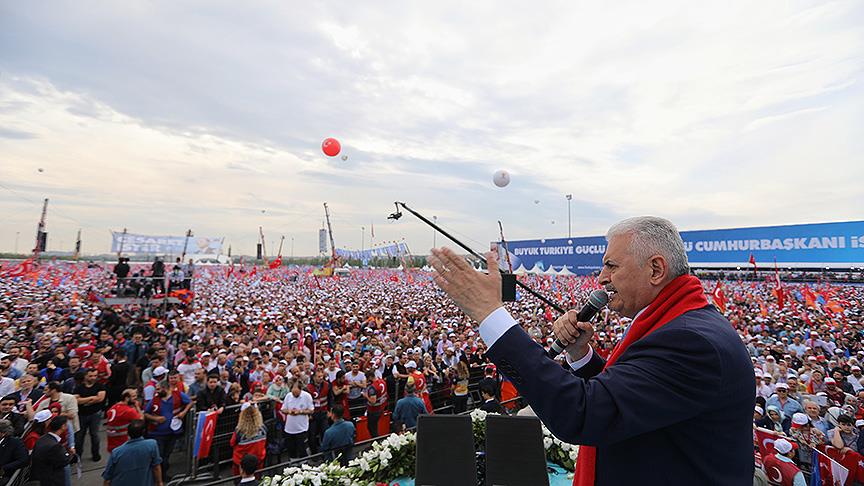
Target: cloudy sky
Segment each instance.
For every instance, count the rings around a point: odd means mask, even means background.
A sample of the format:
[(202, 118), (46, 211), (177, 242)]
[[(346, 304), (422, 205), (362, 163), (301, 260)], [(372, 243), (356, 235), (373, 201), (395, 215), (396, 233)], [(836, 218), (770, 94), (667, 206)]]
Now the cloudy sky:
[[(77, 229), (82, 229), (85, 253), (108, 251), (111, 230), (180, 235), (191, 227), (200, 236), (224, 236), (236, 253), (253, 254), (259, 224), (270, 243), (282, 235), (295, 238), (295, 255), (316, 254), (324, 200), (330, 204), (337, 247), (360, 248), (363, 226), (367, 248), (373, 223), (377, 242), (404, 238), (414, 252), (425, 253), (432, 244), (432, 232), (410, 216), (397, 223), (385, 221), (394, 200), (404, 200), (481, 250), (496, 235), (499, 218), (509, 239), (567, 236), (567, 193), (572, 193), (573, 235), (599, 234), (619, 218), (644, 214), (663, 215), (686, 229), (864, 219), (864, 3), (859, 1), (661, 2), (403, 2), (206, 1), (0, 2), (0, 251), (11, 251), (20, 232), (19, 250), (31, 248), (42, 197), (49, 197), (49, 250), (71, 250)], [(349, 160), (326, 158), (319, 149), (324, 137), (338, 137)], [(512, 184), (500, 190), (490, 180), (498, 168), (511, 172)]]

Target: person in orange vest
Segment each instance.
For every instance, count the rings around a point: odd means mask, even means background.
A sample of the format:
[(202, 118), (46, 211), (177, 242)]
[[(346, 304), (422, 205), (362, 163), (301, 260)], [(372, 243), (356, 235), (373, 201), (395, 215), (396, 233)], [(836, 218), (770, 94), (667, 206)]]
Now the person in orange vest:
[(780, 438), (773, 443), (776, 454), (769, 454), (763, 461), (763, 467), (765, 472), (772, 484), (778, 484), (782, 486), (806, 486), (804, 475), (792, 460), (793, 451), (793, 447), (791, 443), (785, 439)]
[(386, 409), (388, 400), (387, 387), (386, 382), (381, 378), (377, 378), (374, 370), (368, 368), (365, 373), (368, 385), (363, 393), (363, 395), (367, 402), (367, 408), (366, 412), (367, 420), (367, 425), (370, 437), (374, 438), (378, 436), (378, 426), (379, 420), (382, 414)]
[(424, 374), (416, 369), (417, 367), (416, 362), (412, 360), (405, 365), (410, 381), (413, 377), (413, 381), (416, 395), (422, 399), (425, 405), (427, 413), (432, 414), (433, 410), (428, 390), (426, 386), (426, 380)]
[(312, 397), (314, 409), (310, 419), (309, 436), (309, 444), (313, 454), (317, 453), (325, 431), (328, 427), (328, 420), (327, 416), (329, 408), (329, 400), (331, 388), (331, 384), (326, 380), (322, 369), (317, 369), (313, 374), (312, 380), (306, 387), (306, 389)]
[(121, 396), (121, 401), (113, 405), (107, 412), (107, 421), (106, 425), (107, 441), (107, 450), (109, 454), (116, 448), (125, 443), (128, 439), (128, 428), (130, 423), (134, 420), (143, 420), (143, 414), (140, 405), (138, 401), (137, 390), (133, 389), (125, 389)]

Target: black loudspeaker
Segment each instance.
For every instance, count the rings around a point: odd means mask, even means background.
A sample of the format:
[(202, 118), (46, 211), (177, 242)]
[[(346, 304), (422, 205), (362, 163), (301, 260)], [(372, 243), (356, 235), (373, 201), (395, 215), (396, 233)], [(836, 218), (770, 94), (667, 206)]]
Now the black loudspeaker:
[(257, 248), (256, 259), (258, 260), (262, 260), (263, 258), (263, 253), (262, 244), (260, 243), (257, 244)]
[(507, 273), (501, 275), (502, 279), (502, 300), (505, 302), (512, 302), (516, 300), (516, 275)]
[(471, 418), (466, 415), (420, 415), (418, 419), (416, 441), (417, 439), (415, 473), (416, 477), (415, 486), (477, 486), (477, 475)]
[(539, 419), (532, 417), (511, 417), (489, 414), (486, 419), (486, 486), (536, 486), (549, 485), (541, 425)]

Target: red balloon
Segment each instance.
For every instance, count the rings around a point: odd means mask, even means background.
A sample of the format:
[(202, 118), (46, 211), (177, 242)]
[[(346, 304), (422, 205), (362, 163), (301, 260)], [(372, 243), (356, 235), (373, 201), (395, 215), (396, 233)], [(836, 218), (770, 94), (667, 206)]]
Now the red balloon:
[(333, 138), (328, 138), (323, 141), (322, 146), (322, 150), (327, 156), (334, 157), (340, 153), (341, 149), (341, 145), (339, 141)]

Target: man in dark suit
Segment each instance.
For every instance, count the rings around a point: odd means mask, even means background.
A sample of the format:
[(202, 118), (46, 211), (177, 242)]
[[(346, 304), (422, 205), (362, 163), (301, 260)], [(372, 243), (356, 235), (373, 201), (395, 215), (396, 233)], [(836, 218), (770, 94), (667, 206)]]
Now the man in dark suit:
[[(746, 349), (728, 321), (706, 300), (701, 283), (690, 275), (684, 243), (673, 224), (663, 218), (643, 217), (622, 221), (610, 229), (599, 281), (611, 295), (608, 308), (632, 320), (607, 364), (588, 345), (594, 332), (590, 323), (578, 322), (573, 309), (553, 323), (554, 334), (565, 343), (566, 370), (529, 337), (501, 305), (501, 278), (496, 270), (487, 275), (474, 271), (468, 263), (448, 249), (434, 250), (430, 260), (436, 271), (434, 279), (468, 315), (480, 323), (480, 335), (489, 348), (487, 355), (510, 380), (553, 434), (565, 442), (581, 445), (574, 484), (580, 486), (633, 484), (656, 485), (712, 485), (735, 486), (752, 484), (754, 471), (752, 429), (755, 389), (754, 372)], [(490, 269), (498, 268), (497, 254), (491, 251), (486, 258)]]
[(31, 455), (32, 465), (30, 472), (31, 479), (39, 481), (40, 486), (64, 486), (65, 482), (64, 468), (78, 459), (68, 452), (59, 434), (66, 427), (67, 418), (63, 416), (56, 416), (49, 423), (48, 432), (37, 440)]
[(6, 484), (15, 471), (25, 466), (29, 460), (29, 456), (25, 447), (21, 439), (13, 435), (13, 428), (11, 423), (7, 420), (0, 419), (0, 484)]
[(487, 382), (481, 382), (479, 388), (483, 402), (480, 406), (480, 409), (489, 413), (502, 413), (502, 408), (496, 397), (494, 385)]
[(18, 400), (14, 393), (1, 398), (0, 399), (0, 419), (9, 421), (13, 428), (12, 436), (21, 437), (27, 422), (27, 417), (23, 414), (15, 411), (15, 406)]

